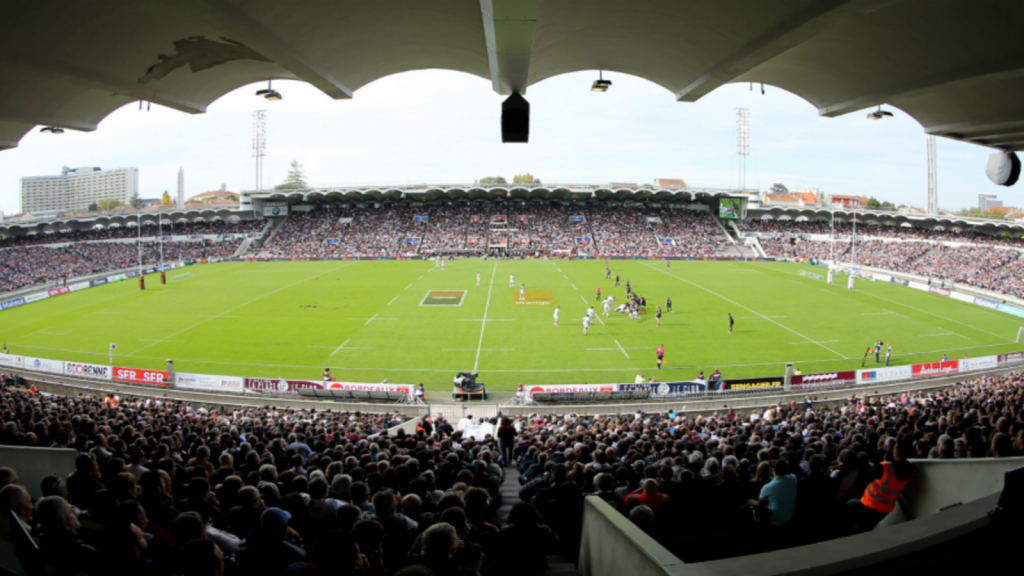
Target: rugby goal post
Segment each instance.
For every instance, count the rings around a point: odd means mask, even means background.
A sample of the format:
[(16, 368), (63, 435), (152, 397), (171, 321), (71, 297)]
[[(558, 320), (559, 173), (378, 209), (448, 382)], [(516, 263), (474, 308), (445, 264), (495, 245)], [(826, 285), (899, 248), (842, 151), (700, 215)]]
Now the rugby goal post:
[(1020, 326), (1022, 327), (1019, 327), (1016, 339), (1016, 343), (1020, 343), (1022, 334), (1024, 334), (1024, 326)]

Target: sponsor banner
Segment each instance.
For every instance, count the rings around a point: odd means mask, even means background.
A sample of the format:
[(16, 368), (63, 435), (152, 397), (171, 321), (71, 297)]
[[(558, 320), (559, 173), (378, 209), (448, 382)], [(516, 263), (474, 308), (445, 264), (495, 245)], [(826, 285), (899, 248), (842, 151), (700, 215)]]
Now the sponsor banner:
[(957, 292), (951, 291), (949, 295), (951, 298), (968, 303), (974, 303), (975, 298), (971, 296)]
[(29, 303), (35, 302), (47, 298), (51, 295), (47, 292), (43, 292), (34, 294), (25, 297), (25, 302)]
[(928, 289), (929, 292), (937, 294), (944, 296), (950, 296), (950, 290), (933, 286), (929, 286)]
[(89, 284), (94, 287), (97, 286), (103, 285), (109, 282), (107, 278), (99, 278), (101, 279), (96, 279), (91, 281)]
[(686, 382), (662, 382), (638, 384), (622, 384), (618, 385), (619, 391), (624, 392), (650, 392), (650, 399), (660, 399), (683, 398), (697, 396), (703, 396), (707, 390), (707, 386), (705, 382), (690, 381)]
[(23, 369), (57, 374), (64, 374), (64, 363), (61, 361), (37, 358), (25, 357), (23, 360)]
[(661, 245), (665, 245), (669, 246), (674, 245), (674, 240), (671, 238), (659, 237), (658, 240)]
[(1016, 353), (1001, 354), (997, 356), (998, 362), (1000, 365), (1005, 364), (1018, 364), (1024, 362), (1024, 352), (1014, 352)]
[(955, 360), (951, 361), (939, 362), (912, 365), (912, 374), (913, 378), (919, 378), (955, 374), (959, 372), (959, 361)]
[(135, 270), (137, 271), (133, 271), (126, 273), (128, 274), (122, 275), (127, 279), (134, 278), (140, 276), (140, 275), (139, 271)]
[(117, 275), (111, 276), (106, 279), (108, 283), (111, 283), (121, 281), (127, 279), (127, 276), (124, 274), (121, 274)]
[(48, 295), (52, 297), (64, 294), (69, 292), (71, 290), (67, 287), (61, 287), (57, 288), (48, 290)]
[(90, 282), (80, 282), (72, 285), (68, 287), (70, 292), (73, 292), (88, 288), (91, 286)]
[(131, 368), (113, 367), (113, 380), (117, 381), (138, 383), (163, 386), (169, 386), (169, 373), (165, 371)]
[(592, 244), (592, 239), (589, 237), (576, 237), (576, 243), (582, 245), (588, 245)]
[(911, 379), (912, 375), (911, 366), (896, 366), (894, 367), (882, 367), (869, 370), (863, 369), (857, 370), (856, 377), (858, 384), (877, 383)]
[(26, 299), (24, 297), (20, 297), (2, 302), (0, 302), (0, 310), (4, 310), (15, 307), (23, 305), (26, 303)]
[(975, 358), (967, 358), (959, 360), (961, 372), (990, 369), (998, 367), (998, 356), (994, 355)]
[(997, 308), (999, 311), (1020, 317), (1024, 318), (1024, 310), (1011, 306), (1003, 304), (999, 304)]
[(916, 289), (924, 291), (929, 291), (930, 287), (926, 284), (914, 281), (909, 281), (904, 285)]
[(64, 374), (70, 376), (107, 380), (111, 380), (112, 372), (110, 366), (88, 364), (86, 363), (64, 362)]
[(176, 387), (186, 389), (217, 391), (227, 391), (240, 393), (244, 391), (244, 378), (238, 377), (197, 374), (183, 373), (176, 373), (176, 379), (175, 383)]
[(329, 238), (324, 241), (328, 245), (334, 245), (339, 243), (341, 239), (337, 238)]
[(9, 368), (13, 368), (20, 369), (24, 367), (23, 361), (23, 357), (14, 355), (6, 354), (0, 354), (0, 366)]
[(288, 215), (288, 202), (264, 202), (263, 207), (263, 217), (285, 216)]
[[(338, 219), (338, 223), (341, 224), (351, 224), (355, 218), (351, 217), (342, 217)], [(475, 217), (478, 219), (474, 221), (478, 221), (479, 217)]]
[(791, 377), (791, 390), (797, 390), (812, 389), (852, 385), (856, 383), (856, 371), (838, 371), (840, 372), (823, 373), (803, 375), (795, 375)]
[(878, 272), (874, 273), (874, 278), (878, 281), (887, 282), (891, 282), (893, 278), (887, 274), (877, 273)]
[(784, 385), (784, 378), (781, 376), (777, 377), (770, 377), (722, 380), (716, 383), (709, 383), (715, 391), (734, 390), (762, 389), (769, 388), (782, 388)]
[(418, 215), (413, 217), (413, 221), (416, 222), (428, 222), (429, 220), (428, 216), (424, 215)]
[(974, 304), (995, 310), (998, 310), (999, 304), (995, 302), (985, 299), (976, 297), (973, 301)]
[(324, 389), (324, 384), (320, 382), (263, 378), (244, 378), (244, 385), (245, 391), (249, 392), (265, 394), (290, 395), (297, 395), (299, 389)]
[(601, 392), (614, 392), (619, 390), (619, 385), (615, 384), (607, 384), (585, 385), (539, 385), (527, 387), (527, 391), (531, 396), (536, 393), (578, 393)]
[(407, 384), (380, 384), (364, 383), (342, 382), (332, 382), (325, 388), (333, 390), (376, 392), (403, 393), (407, 395), (413, 395), (415, 386)]
[(586, 220), (585, 216), (579, 215), (575, 216), (570, 216), (568, 221), (572, 222), (581, 223), (586, 222)]
[(645, 218), (648, 223), (654, 223), (661, 224), (662, 222), (661, 218), (659, 217), (650, 217), (650, 216)]

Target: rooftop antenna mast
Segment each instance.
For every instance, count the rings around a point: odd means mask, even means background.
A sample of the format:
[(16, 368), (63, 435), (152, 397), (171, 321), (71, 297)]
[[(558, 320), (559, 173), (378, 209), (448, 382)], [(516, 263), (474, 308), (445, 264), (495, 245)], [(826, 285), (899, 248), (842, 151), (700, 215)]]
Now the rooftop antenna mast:
[(746, 190), (746, 166), (747, 158), (750, 154), (750, 116), (749, 109), (745, 108), (736, 108), (736, 126), (737, 148), (739, 189)]
[(266, 154), (266, 110), (258, 110), (253, 112), (252, 145), (252, 152), (253, 156), (256, 160), (255, 165), (255, 184), (257, 192), (262, 191), (263, 163), (263, 159)]

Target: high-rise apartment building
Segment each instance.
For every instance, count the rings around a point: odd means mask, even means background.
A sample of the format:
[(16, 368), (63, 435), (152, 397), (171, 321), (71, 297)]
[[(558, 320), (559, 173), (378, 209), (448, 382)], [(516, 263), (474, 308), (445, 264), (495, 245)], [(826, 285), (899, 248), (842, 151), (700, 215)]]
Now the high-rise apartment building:
[(988, 193), (981, 193), (978, 195), (979, 199), (979, 204), (978, 206), (979, 210), (983, 212), (988, 210), (993, 207), (1001, 206), (1003, 205), (1002, 201), (998, 199), (996, 194)]
[(97, 167), (91, 167), (72, 169), (64, 167), (60, 175), (50, 176), (25, 177), (21, 178), (22, 190), (22, 211), (37, 214), (74, 211), (87, 209), (89, 205), (105, 199), (116, 199), (127, 205), (138, 192), (138, 169), (133, 167), (110, 170), (103, 170)]

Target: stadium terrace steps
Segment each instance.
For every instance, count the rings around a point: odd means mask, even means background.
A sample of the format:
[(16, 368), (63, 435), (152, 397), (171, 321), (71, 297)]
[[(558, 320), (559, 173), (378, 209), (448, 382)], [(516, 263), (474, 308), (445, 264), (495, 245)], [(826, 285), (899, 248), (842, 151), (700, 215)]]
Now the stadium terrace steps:
[[(514, 466), (505, 466), (504, 480), (501, 486), (502, 505), (495, 514), (494, 520), (497, 525), (502, 526), (507, 525), (509, 513), (513, 505), (519, 501), (519, 493), (520, 485), (518, 480), (519, 472)], [(548, 568), (543, 576), (580, 576), (576, 566), (566, 557), (559, 555), (547, 555)]]

